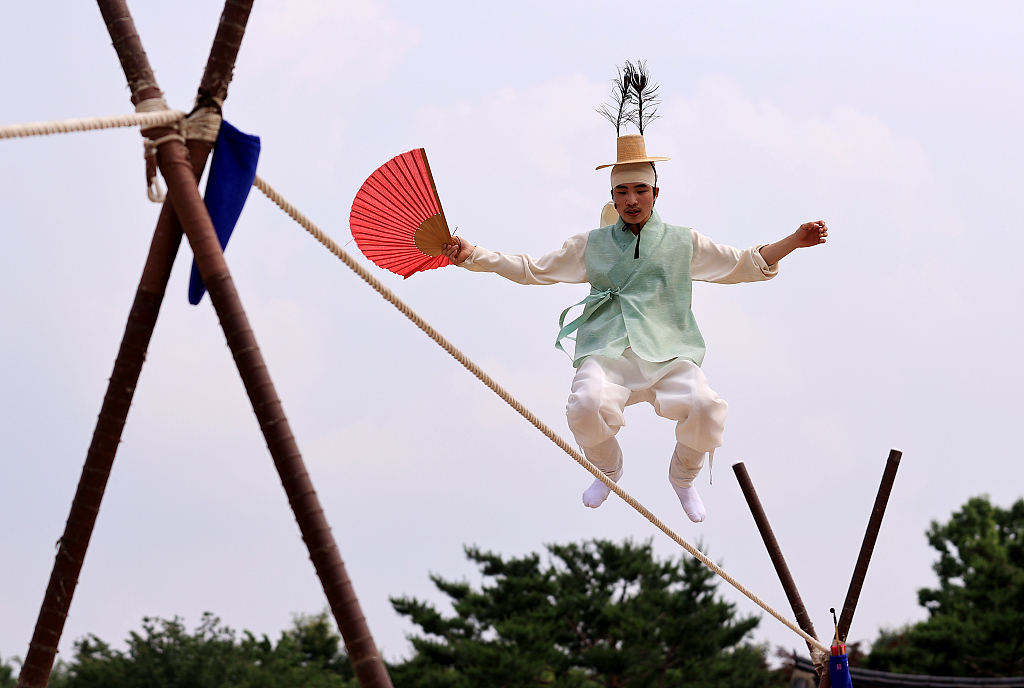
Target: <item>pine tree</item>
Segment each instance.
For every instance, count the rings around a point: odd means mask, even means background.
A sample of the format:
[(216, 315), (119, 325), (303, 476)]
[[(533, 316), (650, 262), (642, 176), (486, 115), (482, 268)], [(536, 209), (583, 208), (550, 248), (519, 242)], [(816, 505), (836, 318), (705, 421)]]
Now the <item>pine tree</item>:
[(240, 639), (214, 615), (207, 613), (193, 633), (189, 633), (181, 619), (143, 619), (143, 634), (131, 632), (127, 651), (116, 650), (92, 634), (76, 642), (74, 660), (58, 666), (49, 684), (53, 688), (219, 688), (224, 685), (245, 688), (351, 688), (357, 685), (348, 659), (339, 649), (339, 638), (326, 612), (318, 615), (297, 617), (293, 628), (282, 633), (276, 645), (265, 635), (259, 638), (246, 631)]
[[(456, 614), (447, 617), (428, 603), (404, 597), (391, 600), (396, 610), (413, 621), (423, 633), (412, 637), (413, 657), (388, 667), (397, 688), (491, 688), (545, 685), (563, 688), (710, 686), (733, 688), (759, 688), (782, 684), (781, 675), (766, 668), (765, 649), (747, 641), (759, 619), (737, 616), (733, 606), (717, 596), (714, 575), (693, 559), (658, 561), (649, 542), (640, 545), (597, 540), (581, 544), (549, 545), (546, 564), (538, 553), (512, 559), (471, 547), (465, 554), (478, 565), (487, 583), (479, 589), (433, 575), (432, 580), (451, 600)], [(245, 632), (240, 636), (209, 613), (191, 634), (180, 619), (144, 619), (142, 633), (131, 632), (124, 652), (91, 635), (77, 641), (73, 661), (58, 666), (50, 683), (53, 688), (215, 688), (225, 687), (266, 688), (293, 686), (312, 688), (356, 688), (354, 674), (327, 613), (302, 618), (275, 643)]]
[(4, 661), (0, 661), (0, 688), (15, 688), (17, 682), (14, 676), (14, 668), (11, 663), (11, 659)]
[(564, 687), (728, 686), (757, 688), (780, 683), (781, 678), (766, 668), (763, 649), (744, 641), (759, 622), (755, 617), (737, 618), (733, 605), (717, 597), (713, 574), (694, 559), (657, 561), (648, 542), (641, 545), (596, 540), (579, 545), (549, 546), (550, 562), (543, 565), (538, 554), (506, 560), (499, 555), (467, 547), (466, 556), (479, 565), (486, 583), (477, 591), (468, 584), (431, 576), (433, 583), (450, 598), (456, 615), (447, 618), (430, 604), (404, 597), (391, 600), (396, 610), (417, 624), (424, 634), (410, 637), (415, 653), (410, 660), (392, 669), (395, 685), (401, 688), (483, 688), (546, 685)]
[(919, 590), (919, 602), (930, 612), (927, 620), (896, 630), (884, 631), (874, 643), (865, 663), (867, 668), (905, 673), (973, 677), (1007, 677), (1024, 675), (1024, 498), (1007, 509), (992, 505), (986, 496), (971, 498), (945, 525), (933, 522), (927, 534), (929, 543), (941, 555), (933, 567), (939, 578), (939, 588)]

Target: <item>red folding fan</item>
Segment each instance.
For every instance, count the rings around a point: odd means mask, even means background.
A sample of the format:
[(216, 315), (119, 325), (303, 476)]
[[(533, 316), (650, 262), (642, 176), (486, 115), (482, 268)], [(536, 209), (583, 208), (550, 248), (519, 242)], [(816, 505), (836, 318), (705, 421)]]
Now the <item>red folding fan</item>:
[(414, 273), (448, 265), (452, 262), (441, 254), (442, 245), (453, 242), (436, 190), (424, 149), (415, 149), (395, 157), (376, 170), (363, 184), (354, 199), (350, 216), (350, 226), (353, 237), (363, 254), (377, 265), (407, 278)]

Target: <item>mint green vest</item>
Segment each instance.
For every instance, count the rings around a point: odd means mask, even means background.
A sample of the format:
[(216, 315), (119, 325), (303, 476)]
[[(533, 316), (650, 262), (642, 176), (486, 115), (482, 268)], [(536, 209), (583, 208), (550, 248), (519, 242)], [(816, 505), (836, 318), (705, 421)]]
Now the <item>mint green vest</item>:
[(682, 357), (700, 365), (705, 354), (705, 344), (691, 310), (691, 264), (693, 252), (691, 229), (664, 224), (655, 210), (639, 235), (640, 247), (639, 258), (634, 258), (637, 239), (624, 225), (621, 217), (616, 224), (591, 231), (585, 248), (585, 263), (592, 293), (575, 306), (584, 306), (584, 312), (568, 325), (563, 325), (567, 313), (572, 307), (563, 311), (559, 323), (561, 330), (555, 345), (562, 351), (561, 340), (577, 330), (574, 366), (578, 367), (587, 356), (598, 355), (617, 359), (628, 346), (641, 359), (654, 363)]

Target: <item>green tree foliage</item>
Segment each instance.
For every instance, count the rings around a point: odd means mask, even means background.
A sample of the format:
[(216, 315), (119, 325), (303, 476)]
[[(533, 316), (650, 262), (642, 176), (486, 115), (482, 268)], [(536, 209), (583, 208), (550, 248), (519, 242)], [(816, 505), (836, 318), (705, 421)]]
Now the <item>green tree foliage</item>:
[[(594, 542), (550, 547), (546, 565), (538, 554), (508, 559), (470, 547), (466, 555), (479, 566), (486, 580), (481, 589), (433, 576), (432, 580), (451, 600), (456, 614), (449, 618), (425, 602), (403, 597), (391, 600), (397, 611), (411, 619), (425, 635), (410, 638), (415, 652), (410, 659), (388, 667), (397, 688), (488, 688), (547, 685), (563, 688), (710, 686), (729, 688), (762, 688), (783, 683), (782, 674), (767, 669), (764, 649), (747, 641), (759, 619), (737, 616), (733, 606), (717, 597), (713, 575), (693, 559), (657, 561), (649, 544)], [(125, 650), (116, 650), (93, 634), (77, 641), (72, 661), (59, 664), (49, 684), (53, 688), (275, 688), (279, 687), (356, 688), (353, 672), (327, 613), (297, 619), (294, 628), (283, 633), (276, 644), (245, 631), (240, 637), (209, 613), (191, 634), (180, 619), (144, 619), (141, 633), (131, 632)]]
[(11, 658), (6, 661), (0, 661), (0, 688), (15, 688), (17, 682), (14, 676), (14, 668), (11, 664)]
[(939, 588), (919, 590), (919, 603), (930, 611), (927, 620), (895, 630), (883, 631), (863, 664), (870, 669), (947, 676), (1004, 677), (1024, 675), (1024, 498), (1005, 510), (991, 504), (986, 497), (971, 498), (945, 525), (933, 522), (927, 534), (930, 545), (939, 552), (940, 558), (933, 567), (939, 578)]
[(248, 688), (280, 688), (297, 686), (308, 688), (351, 688), (357, 685), (347, 658), (339, 649), (339, 640), (326, 613), (298, 617), (292, 630), (283, 632), (276, 645), (265, 635), (258, 639), (247, 631), (239, 640), (232, 629), (221, 625), (218, 618), (207, 612), (193, 633), (188, 633), (181, 619), (143, 619), (143, 634), (130, 633), (127, 651), (116, 650), (92, 634), (75, 643), (75, 658), (69, 663), (59, 663), (49, 684), (51, 688), (217, 688), (229, 686)]
[(781, 676), (766, 669), (764, 649), (744, 641), (760, 621), (755, 617), (737, 618), (733, 605), (717, 597), (713, 574), (693, 559), (659, 561), (654, 558), (650, 542), (640, 545), (597, 540), (580, 545), (548, 546), (551, 562), (543, 565), (539, 554), (505, 560), (499, 555), (468, 547), (466, 557), (478, 564), (486, 582), (479, 591), (464, 583), (431, 576), (433, 583), (450, 598), (456, 615), (447, 618), (428, 603), (404, 597), (391, 600), (396, 610), (421, 628), (424, 635), (410, 636), (415, 655), (391, 671), (398, 688), (485, 688), (545, 685), (564, 687), (720, 686), (761, 688), (781, 683)]

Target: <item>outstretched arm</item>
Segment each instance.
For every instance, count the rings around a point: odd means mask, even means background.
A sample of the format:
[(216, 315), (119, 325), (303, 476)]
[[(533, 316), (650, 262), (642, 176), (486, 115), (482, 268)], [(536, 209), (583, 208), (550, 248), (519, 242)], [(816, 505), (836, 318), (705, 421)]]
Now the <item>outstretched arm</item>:
[(761, 256), (768, 265), (773, 265), (798, 248), (815, 246), (826, 242), (828, 228), (823, 220), (802, 224), (794, 233), (777, 242), (763, 246), (759, 251)]
[(587, 281), (584, 255), (589, 231), (570, 237), (560, 249), (545, 254), (536, 259), (524, 254), (506, 254), (490, 251), (480, 246), (474, 246), (459, 237), (453, 237), (454, 243), (445, 245), (442, 253), (457, 265), (475, 272), (493, 272), (520, 284), (547, 285), (558, 283), (582, 283)]

